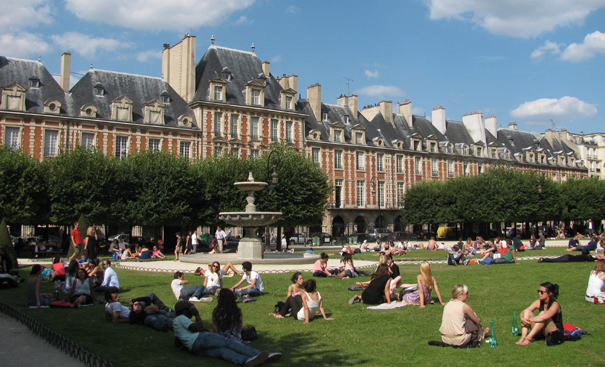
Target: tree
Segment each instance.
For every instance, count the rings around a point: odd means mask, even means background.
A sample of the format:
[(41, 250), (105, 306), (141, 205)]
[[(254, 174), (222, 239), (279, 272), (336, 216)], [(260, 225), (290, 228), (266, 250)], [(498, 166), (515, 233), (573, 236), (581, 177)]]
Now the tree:
[(0, 217), (3, 217), (11, 223), (30, 224), (37, 224), (46, 222), (48, 217), (49, 205), (43, 169), (41, 165), (29, 156), (20, 151), (13, 151), (5, 146), (0, 146), (0, 186), (2, 189), (0, 192)]

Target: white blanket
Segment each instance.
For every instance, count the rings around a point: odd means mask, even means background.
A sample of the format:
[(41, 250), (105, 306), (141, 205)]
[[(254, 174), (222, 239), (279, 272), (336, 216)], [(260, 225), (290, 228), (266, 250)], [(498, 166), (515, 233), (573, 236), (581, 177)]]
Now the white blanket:
[(394, 301), (389, 304), (390, 303), (384, 303), (377, 306), (372, 306), (366, 308), (369, 310), (389, 310), (404, 307), (409, 303), (402, 301), (400, 302)]

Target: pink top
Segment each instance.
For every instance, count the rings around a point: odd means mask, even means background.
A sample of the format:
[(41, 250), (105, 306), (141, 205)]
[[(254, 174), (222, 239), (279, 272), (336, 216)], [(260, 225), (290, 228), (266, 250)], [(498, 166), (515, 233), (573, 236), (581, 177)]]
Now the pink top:
[(314, 264), (313, 273), (318, 272), (325, 272), (326, 268), (327, 268), (327, 264), (324, 264), (321, 260), (317, 260)]
[(152, 253), (152, 256), (156, 256), (157, 254), (161, 252), (161, 250), (157, 249), (158, 250), (154, 250)]

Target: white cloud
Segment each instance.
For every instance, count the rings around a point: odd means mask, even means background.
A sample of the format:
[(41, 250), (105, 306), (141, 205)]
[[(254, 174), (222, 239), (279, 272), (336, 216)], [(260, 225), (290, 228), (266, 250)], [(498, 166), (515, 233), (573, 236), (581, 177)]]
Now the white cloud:
[[(420, 107), (412, 107), (412, 114), (415, 115), (424, 115), (425, 113), (425, 112), (424, 108)], [(431, 119), (431, 114), (427, 115), (427, 119), (430, 121)]]
[(286, 10), (286, 12), (293, 14), (295, 14), (299, 12), (300, 10), (300, 8), (293, 5), (290, 5)]
[(161, 30), (188, 31), (201, 27), (219, 25), (233, 13), (251, 6), (255, 0), (174, 0), (170, 1), (160, 0), (107, 0), (101, 1), (65, 0), (65, 6), (67, 10), (72, 12), (81, 19), (121, 26), (127, 28), (157, 31)]
[(582, 25), (586, 17), (593, 11), (605, 6), (605, 0), (559, 0), (555, 1), (531, 0), (488, 1), (484, 0), (424, 0), (430, 11), (430, 19), (434, 20), (445, 19), (453, 19), (471, 22), (493, 34), (527, 38), (528, 37), (536, 37), (557, 27), (562, 27), (572, 25)]
[(136, 57), (136, 60), (140, 62), (147, 62), (151, 60), (149, 59), (162, 59), (162, 53), (161, 51), (153, 50), (149, 50), (138, 53)]
[(366, 77), (369, 78), (377, 78), (379, 77), (379, 73), (375, 68), (374, 72), (371, 71), (366, 69), (365, 72)]
[(510, 112), (511, 116), (536, 123), (547, 122), (551, 119), (563, 120), (570, 121), (576, 118), (588, 117), (593, 116), (598, 112), (596, 104), (590, 104), (582, 101), (575, 97), (564, 96), (560, 99), (540, 99), (524, 103), (514, 110)]
[(41, 55), (52, 51), (52, 47), (48, 43), (44, 41), (42, 37), (38, 35), (26, 32), (21, 32), (14, 35), (12, 34), (8, 34), (0, 35), (0, 55), (22, 58), (30, 57), (33, 55)]
[(536, 60), (541, 58), (546, 53), (558, 54), (561, 52), (560, 48), (562, 46), (558, 44), (547, 40), (544, 45), (540, 46), (535, 50), (531, 53), (530, 58)]
[(598, 54), (605, 54), (605, 34), (598, 31), (596, 31), (585, 36), (584, 43), (580, 44), (572, 43), (567, 47), (561, 56), (561, 60), (565, 60), (575, 62), (581, 61), (595, 57)]
[(355, 93), (359, 95), (372, 96), (403, 96), (405, 95), (404, 91), (397, 87), (393, 86), (371, 85), (373, 86), (369, 86), (359, 89)]
[(46, 0), (22, 0), (18, 1), (1, 1), (2, 10), (0, 13), (0, 33), (8, 32), (12, 33), (38, 26), (40, 23), (49, 24), (53, 22), (51, 7)]
[(248, 25), (254, 23), (254, 20), (251, 20), (246, 17), (247, 16), (240, 16), (240, 18), (234, 23), (237, 25)]
[(92, 58), (99, 52), (116, 52), (118, 49), (134, 47), (132, 43), (119, 41), (114, 39), (102, 38), (95, 38), (76, 32), (67, 32), (62, 35), (52, 35), (51, 37), (56, 44), (63, 50), (69, 50), (85, 57)]
[(282, 55), (277, 55), (273, 57), (270, 60), (271, 63), (276, 62), (281, 62), (282, 60)]

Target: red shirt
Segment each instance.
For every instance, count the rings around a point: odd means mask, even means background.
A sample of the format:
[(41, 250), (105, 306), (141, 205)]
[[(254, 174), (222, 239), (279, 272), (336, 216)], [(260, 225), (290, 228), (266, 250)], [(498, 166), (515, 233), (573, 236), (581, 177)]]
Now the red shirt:
[(57, 276), (65, 275), (66, 273), (64, 265), (62, 262), (58, 262), (60, 263), (56, 263), (52, 264), (52, 269), (54, 269)]
[(71, 232), (71, 236), (73, 239), (75, 244), (78, 245), (82, 244), (81, 235), (80, 231), (77, 229), (73, 229)]

